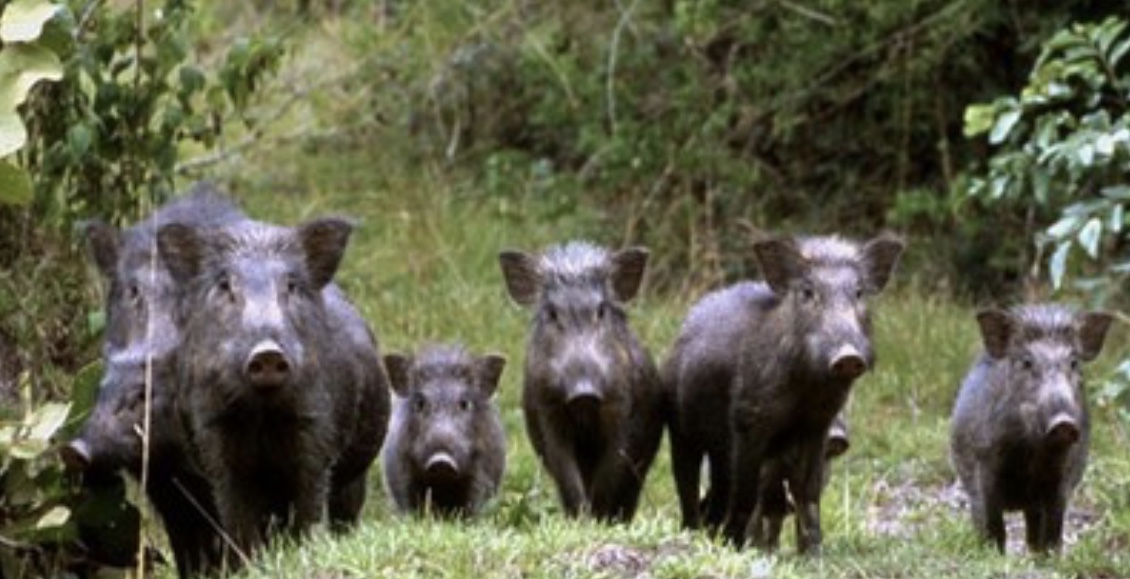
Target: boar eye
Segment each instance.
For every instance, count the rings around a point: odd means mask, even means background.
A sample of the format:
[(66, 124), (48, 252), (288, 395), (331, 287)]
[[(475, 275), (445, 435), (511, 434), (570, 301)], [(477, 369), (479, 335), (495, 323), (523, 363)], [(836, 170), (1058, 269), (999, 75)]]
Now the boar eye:
[(558, 313), (555, 307), (551, 305), (546, 307), (546, 315), (548, 320), (552, 323), (558, 323), (559, 319)]
[(600, 303), (596, 311), (596, 318), (597, 322), (602, 321), (606, 318), (607, 306), (605, 303)]
[(1076, 372), (1080, 371), (1081, 367), (1081, 360), (1077, 357), (1072, 357), (1070, 361), (1070, 368), (1072, 372)]
[(1027, 356), (1022, 356), (1018, 361), (1019, 366), (1022, 370), (1027, 371), (1032, 371), (1035, 367), (1035, 362), (1031, 357)]
[(459, 400), (459, 406), (460, 410), (465, 412), (472, 410), (473, 404), (471, 400), (467, 398), (463, 398)]
[(227, 277), (223, 277), (219, 279), (217, 285), (217, 289), (221, 292), (229, 295), (232, 291), (231, 282)]
[(140, 297), (140, 289), (137, 283), (130, 283), (127, 288), (127, 294), (128, 298), (132, 301), (137, 301)]
[(426, 401), (424, 397), (419, 395), (415, 395), (412, 400), (412, 407), (414, 411), (419, 412), (423, 412), (426, 407)]
[(802, 301), (809, 303), (814, 302), (816, 298), (816, 293), (814, 289), (810, 286), (805, 285), (800, 288), (800, 294)]

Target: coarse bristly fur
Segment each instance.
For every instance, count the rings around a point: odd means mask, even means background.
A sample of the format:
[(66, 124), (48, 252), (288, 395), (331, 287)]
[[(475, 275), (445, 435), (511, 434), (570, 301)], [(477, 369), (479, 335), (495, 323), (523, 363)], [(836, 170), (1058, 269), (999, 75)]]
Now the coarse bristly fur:
[[(260, 547), (275, 527), (299, 534), (325, 519), (328, 509), (331, 522), (342, 527), (355, 521), (365, 497), (364, 477), (383, 440), (388, 416), (388, 387), (371, 330), (341, 292), (330, 283), (345, 249), (351, 226), (340, 220), (322, 218), (292, 229), (245, 221), (222, 229), (206, 230), (173, 224), (162, 227), (158, 238), (161, 255), (183, 289), (180, 300), (184, 339), (179, 355), (178, 404), (194, 460), (210, 479), (222, 523), (239, 548), (248, 553)], [(285, 362), (269, 383), (256, 383), (252, 356), (263, 347)]]
[(988, 309), (978, 314), (985, 351), (980, 354), (962, 384), (954, 408), (951, 435), (951, 458), (969, 498), (972, 518), (976, 531), (1003, 551), (1006, 539), (1003, 512), (1018, 509), (1025, 513), (1027, 545), (1031, 551), (1039, 553), (1056, 550), (1061, 546), (1064, 515), (1069, 497), (1082, 478), (1089, 450), (1090, 420), (1081, 365), (1099, 355), (1112, 316), (1099, 312), (1079, 312), (1058, 304), (1017, 305), (1007, 311)]
[(433, 345), (424, 346), (416, 356), (389, 354), (384, 358), (396, 396), (388, 437), (382, 455), (385, 485), (396, 509), (403, 513), (430, 513), (442, 516), (474, 516), (497, 494), (506, 463), (506, 438), (494, 397), (505, 361), (501, 356), (493, 354), (476, 357), (459, 344)]
[[(113, 471), (124, 467), (135, 478), (141, 479), (142, 449), (136, 429), (148, 424), (149, 455), (146, 494), (164, 524), (178, 572), (182, 578), (212, 573), (220, 567), (220, 538), (211, 522), (217, 515), (208, 483), (187, 461), (184, 437), (174, 421), (172, 400), (175, 383), (174, 351), (180, 345), (180, 332), (173, 320), (176, 306), (177, 286), (156, 252), (156, 233), (160, 225), (177, 222), (202, 227), (216, 227), (245, 219), (243, 211), (211, 184), (200, 182), (138, 224), (122, 231), (98, 220), (86, 224), (85, 233), (90, 253), (106, 284), (106, 327), (103, 351), (105, 370), (94, 409), (77, 436), (61, 450), (69, 467), (91, 471)], [(151, 380), (146, 407), (146, 380)], [(150, 415), (147, 423), (144, 413), (148, 407)]]
[[(819, 501), (825, 479), (825, 440), (857, 377), (874, 365), (866, 298), (878, 293), (886, 286), (905, 244), (896, 238), (883, 235), (861, 244), (836, 237), (772, 238), (755, 244), (754, 249), (765, 282), (742, 287), (732, 295), (734, 314), (717, 329), (729, 343), (728, 353), (713, 356), (713, 366), (698, 367), (694, 360), (681, 370), (688, 377), (670, 376), (677, 415), (698, 390), (717, 391), (729, 386), (729, 467), (714, 467), (711, 494), (720, 483), (728, 496), (723, 533), (734, 544), (752, 543), (771, 550), (776, 547), (786, 499), (784, 484), (796, 505), (798, 549), (803, 552), (818, 552), (822, 540), (819, 519)], [(695, 462), (692, 451), (680, 457), (673, 441), (683, 509), (693, 508), (688, 471)], [(718, 522), (719, 508), (707, 515), (711, 524)], [(712, 347), (726, 347), (721, 342), (711, 342)], [(723, 382), (731, 371), (732, 377), (728, 385)]]
[(623, 304), (633, 298), (639, 289), (649, 253), (641, 247), (612, 252), (586, 242), (573, 242), (550, 248), (539, 256), (511, 250), (500, 253), (500, 263), (509, 294), (517, 303), (534, 308), (525, 364), (523, 406), (528, 434), (538, 456), (555, 481), (564, 510), (570, 515), (590, 514), (601, 520), (627, 521), (634, 515), (645, 477), (657, 451), (662, 433), (664, 401), (653, 361), (629, 327)]

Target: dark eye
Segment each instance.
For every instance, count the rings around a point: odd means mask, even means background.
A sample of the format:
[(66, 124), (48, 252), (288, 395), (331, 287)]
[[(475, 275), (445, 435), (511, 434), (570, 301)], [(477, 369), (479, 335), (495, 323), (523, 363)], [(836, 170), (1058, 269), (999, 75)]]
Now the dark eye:
[(608, 306), (605, 303), (601, 303), (598, 307), (596, 311), (596, 321), (602, 321), (606, 318)]
[(1070, 368), (1072, 372), (1077, 372), (1081, 370), (1082, 363), (1079, 358), (1073, 357), (1070, 361)]
[(1034, 370), (1035, 366), (1035, 362), (1031, 357), (1027, 356), (1022, 356), (1018, 361), (1019, 366), (1022, 370), (1026, 371), (1030, 371)]
[(559, 319), (558, 313), (555, 307), (551, 306), (547, 306), (545, 311), (547, 319), (552, 323), (558, 323)]
[(855, 298), (858, 300), (864, 299), (863, 298), (865, 294), (863, 288), (857, 288), (855, 291)]
[(800, 289), (800, 295), (802, 300), (806, 302), (811, 302), (815, 301), (816, 297), (816, 292), (811, 286), (805, 286)]
[(295, 294), (298, 290), (298, 282), (293, 278), (288, 278), (287, 281), (286, 290), (288, 294)]
[(469, 399), (465, 398), (459, 399), (459, 406), (460, 410), (465, 412), (471, 410), (473, 406), (473, 402)]
[(226, 277), (224, 277), (219, 280), (217, 284), (217, 288), (220, 292), (228, 294), (232, 293), (231, 281)]
[(418, 395), (413, 397), (412, 402), (412, 407), (415, 412), (423, 412), (426, 407), (426, 401), (423, 396)]

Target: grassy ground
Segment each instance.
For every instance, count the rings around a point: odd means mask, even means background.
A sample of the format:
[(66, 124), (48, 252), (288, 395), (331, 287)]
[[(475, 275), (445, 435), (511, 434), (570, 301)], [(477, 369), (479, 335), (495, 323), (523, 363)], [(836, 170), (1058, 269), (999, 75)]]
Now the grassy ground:
[[(630, 525), (613, 527), (565, 520), (557, 509), (552, 483), (538, 464), (525, 437), (518, 403), (527, 313), (506, 298), (497, 262), (499, 248), (533, 249), (579, 236), (618, 247), (622, 231), (599, 220), (599, 208), (578, 203), (562, 211), (562, 200), (543, 197), (533, 187), (506, 195), (488, 195), (454, 172), (405, 162), (393, 142), (382, 143), (378, 134), (372, 143), (300, 140), (251, 152), (219, 168), (215, 176), (233, 186), (254, 217), (288, 224), (322, 214), (341, 214), (357, 219), (357, 229), (338, 279), (376, 330), (385, 351), (409, 351), (428, 341), (460, 341), (475, 351), (499, 351), (509, 358), (499, 398), (509, 438), (509, 467), (498, 503), (483, 520), (467, 524), (398, 519), (390, 515), (376, 467), (370, 477), (371, 494), (362, 526), (344, 538), (319, 535), (300, 545), (266, 552), (243, 577), (346, 578), (359, 577), (1001, 577), (1130, 577), (1130, 454), (1130, 434), (1111, 409), (1097, 408), (1091, 466), (1072, 506), (1064, 556), (1044, 561), (1027, 558), (1014, 540), (1006, 557), (976, 544), (948, 460), (948, 416), (956, 388), (978, 345), (972, 307), (918, 292), (904, 274), (875, 305), (878, 369), (859, 381), (851, 408), (853, 449), (837, 463), (822, 505), (826, 554), (817, 560), (796, 557), (788, 525), (782, 552), (773, 556), (736, 551), (678, 528), (678, 511), (666, 448), (651, 473), (639, 517)], [(658, 295), (646, 290), (631, 309), (632, 324), (658, 360), (663, 358), (694, 295)], [(348, 60), (334, 44), (348, 33), (332, 22), (313, 32), (282, 78), (298, 78), (320, 67), (347, 69)], [(317, 122), (321, 99), (335, 102), (339, 116), (345, 93), (328, 91), (303, 103), (284, 122)], [(1120, 328), (1091, 375), (1099, 376), (1126, 351), (1125, 329)], [(1012, 537), (1022, 535), (1013, 520)]]

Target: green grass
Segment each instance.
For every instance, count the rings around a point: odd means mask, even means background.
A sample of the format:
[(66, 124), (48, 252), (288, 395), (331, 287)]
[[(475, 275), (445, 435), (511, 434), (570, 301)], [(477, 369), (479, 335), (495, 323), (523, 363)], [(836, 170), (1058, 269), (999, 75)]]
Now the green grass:
[[(681, 531), (666, 446), (650, 474), (638, 518), (631, 525), (607, 526), (562, 518), (550, 480), (537, 462), (524, 433), (518, 401), (528, 313), (508, 300), (496, 261), (500, 248), (536, 249), (579, 236), (618, 247), (623, 232), (602, 222), (599, 209), (578, 200), (565, 212), (559, 199), (541, 197), (536, 187), (516, 185), (512, 194), (487, 195), (460, 171), (407, 161), (394, 136), (379, 133), (363, 146), (351, 140), (296, 141), (251, 152), (219, 168), (216, 177), (231, 184), (254, 217), (288, 224), (328, 213), (354, 218), (358, 226), (338, 279), (376, 330), (384, 351), (407, 351), (429, 341), (459, 341), (478, 352), (497, 351), (508, 357), (499, 399), (509, 439), (509, 465), (501, 495), (488, 515), (474, 523), (448, 523), (392, 517), (376, 466), (370, 476), (371, 492), (361, 527), (341, 538), (320, 533), (297, 546), (281, 546), (262, 554), (242, 578), (458, 577), (879, 577), (1130, 577), (1130, 454), (1130, 434), (1111, 408), (1096, 408), (1092, 462), (1073, 504), (1076, 515), (1069, 523), (1070, 544), (1059, 559), (1036, 560), (1014, 550), (1004, 557), (976, 543), (955, 487), (948, 457), (948, 417), (957, 386), (979, 344), (971, 306), (920, 292), (902, 278), (875, 303), (875, 337), (880, 366), (858, 383), (850, 408), (853, 449), (837, 463), (822, 505), (826, 555), (812, 560), (795, 555), (791, 523), (785, 527), (783, 550), (775, 555), (735, 551), (702, 536)], [(689, 304), (707, 287), (688, 295), (658, 295), (646, 290), (630, 310), (633, 326), (659, 361), (667, 352)], [(348, 65), (350, 56), (339, 37), (352, 37), (347, 23), (330, 23), (307, 33), (304, 49), (289, 66), (294, 70), (315, 71), (312, 60), (331, 68)], [(359, 107), (360, 97), (341, 105), (330, 88), (301, 109), (313, 126), (340, 121), (341, 107)], [(1116, 333), (1092, 375), (1101, 377), (1112, 361), (1126, 356), (1126, 338)], [(385, 44), (370, 38), (365, 47), (376, 50)]]

